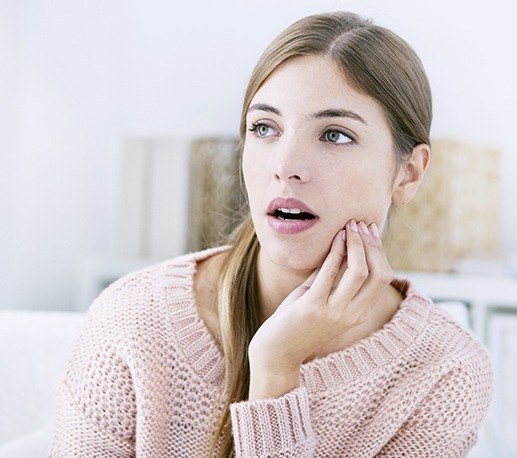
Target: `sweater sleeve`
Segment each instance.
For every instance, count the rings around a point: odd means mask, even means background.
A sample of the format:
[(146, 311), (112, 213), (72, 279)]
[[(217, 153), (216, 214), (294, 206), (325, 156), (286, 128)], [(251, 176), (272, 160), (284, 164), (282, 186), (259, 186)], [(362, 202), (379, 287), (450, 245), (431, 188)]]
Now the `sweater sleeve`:
[(489, 406), (493, 388), (493, 379), (492, 370), (487, 356), (480, 363), (476, 368), (467, 369), (462, 367), (453, 370), (443, 377), (433, 388), (410, 417), (402, 426), (395, 436), (385, 445), (377, 456), (395, 458), (402, 456), (423, 458), (428, 457), (465, 457), (477, 440), (480, 426)]
[(118, 337), (123, 323), (107, 302), (110, 294), (104, 293), (94, 302), (87, 315), (85, 325), (76, 343), (69, 361), (64, 379), (59, 387), (56, 400), (51, 444), (49, 454), (50, 458), (129, 457), (134, 457), (134, 436), (136, 412), (135, 396), (130, 371), (120, 354)]
[(230, 406), (233, 437), (237, 457), (313, 457), (316, 444), (316, 438), (311, 424), (307, 391), (305, 387), (299, 387), (278, 398), (234, 403)]

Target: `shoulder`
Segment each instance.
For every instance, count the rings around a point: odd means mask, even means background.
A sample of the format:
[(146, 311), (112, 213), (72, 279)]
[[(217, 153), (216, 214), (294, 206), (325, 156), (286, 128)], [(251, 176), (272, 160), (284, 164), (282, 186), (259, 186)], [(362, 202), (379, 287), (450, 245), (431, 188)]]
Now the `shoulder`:
[(141, 304), (142, 300), (148, 301), (158, 294), (162, 294), (162, 289), (172, 285), (181, 285), (182, 282), (190, 284), (190, 278), (195, 272), (197, 262), (201, 261), (214, 254), (229, 249), (223, 246), (185, 254), (143, 268), (126, 274), (115, 281), (103, 290), (90, 307), (90, 312), (96, 312), (106, 308), (115, 309), (121, 308), (126, 309), (131, 306)]
[(430, 414), (434, 419), (440, 419), (442, 426), (447, 424), (455, 415), (463, 418), (463, 422), (471, 422), (474, 429), (479, 425), (488, 408), (493, 393), (494, 383), (493, 367), (487, 349), (470, 330), (463, 327), (448, 313), (435, 304), (430, 298), (418, 291), (408, 282), (407, 296), (403, 303), (403, 318), (397, 322), (397, 328), (402, 327), (406, 334), (412, 327), (418, 330), (406, 351), (395, 363), (396, 370), (400, 372), (399, 386), (403, 393), (417, 398), (415, 416), (428, 422)]
[(228, 246), (223, 246), (185, 254), (160, 262), (126, 274), (105, 288), (94, 301), (87, 312), (87, 323), (95, 323), (111, 335), (127, 336), (129, 331), (143, 326), (156, 324), (156, 320), (161, 320), (170, 309), (171, 304), (186, 300), (193, 301), (193, 279), (197, 263), (217, 253), (228, 250)]
[(491, 391), (493, 387), (493, 367), (487, 349), (472, 332), (461, 325), (448, 313), (435, 304), (431, 299), (415, 290), (410, 283), (408, 290), (409, 306), (426, 310), (426, 322), (418, 336), (411, 346), (410, 351), (411, 358), (415, 363), (417, 370), (432, 379), (438, 380), (447, 377), (457, 380), (461, 379), (465, 389)]
[(493, 387), (493, 369), (490, 357), (486, 348), (472, 332), (463, 327), (445, 311), (435, 306), (430, 315), (430, 322), (429, 343), (433, 345), (432, 352), (436, 354), (437, 359), (442, 355), (452, 371), (461, 374), (465, 381), (470, 380), (470, 388), (492, 391)]

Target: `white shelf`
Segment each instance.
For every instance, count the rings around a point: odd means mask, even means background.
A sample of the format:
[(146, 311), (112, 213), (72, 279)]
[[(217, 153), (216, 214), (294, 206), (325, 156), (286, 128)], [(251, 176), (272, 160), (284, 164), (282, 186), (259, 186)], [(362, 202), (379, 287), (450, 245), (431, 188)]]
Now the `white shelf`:
[(487, 344), (488, 321), (492, 313), (517, 313), (517, 278), (501, 275), (462, 274), (458, 273), (453, 274), (429, 273), (402, 271), (397, 271), (394, 275), (410, 279), (418, 291), (425, 294), (435, 301), (455, 300), (463, 302), (468, 306), (471, 324), (474, 332), (483, 343)]

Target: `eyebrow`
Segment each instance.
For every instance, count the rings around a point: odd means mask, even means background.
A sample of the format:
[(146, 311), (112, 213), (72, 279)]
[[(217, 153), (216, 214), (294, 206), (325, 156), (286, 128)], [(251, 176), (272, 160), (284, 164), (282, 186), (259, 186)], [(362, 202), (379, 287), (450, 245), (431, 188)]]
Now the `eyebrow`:
[(343, 109), (328, 109), (326, 110), (320, 111), (311, 115), (314, 119), (330, 118), (341, 117), (353, 119), (358, 121), (366, 125), (368, 125), (366, 121), (360, 116), (356, 113), (352, 111)]
[(247, 111), (248, 113), (254, 111), (260, 111), (271, 112), (280, 116), (282, 116), (281, 112), (276, 108), (267, 104), (262, 104), (258, 103), (260, 104), (255, 104), (250, 106)]
[[(319, 111), (310, 115), (310, 117), (314, 119), (333, 118), (340, 117), (353, 119), (358, 121), (366, 125), (368, 125), (366, 121), (360, 116), (356, 113), (350, 110), (340, 109), (328, 109)], [(249, 107), (247, 111), (248, 113), (254, 111), (261, 111), (270, 112), (280, 116), (282, 116), (281, 112), (276, 108), (272, 106), (267, 104), (260, 104), (255, 104)]]

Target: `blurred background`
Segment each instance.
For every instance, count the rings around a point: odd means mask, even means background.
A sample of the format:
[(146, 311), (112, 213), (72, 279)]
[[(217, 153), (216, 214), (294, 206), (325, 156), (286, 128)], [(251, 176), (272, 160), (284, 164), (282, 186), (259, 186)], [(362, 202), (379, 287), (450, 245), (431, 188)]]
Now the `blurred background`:
[[(497, 227), (501, 257), (517, 253), (517, 188), (514, 177), (517, 167), (515, 128), (517, 117), (517, 64), (514, 59), (517, 33), (513, 23), (515, 8), (512, 2), (496, 0), (484, 5), (466, 1), (411, 2), (406, 0), (382, 1), (268, 1), (170, 2), (154, 0), (146, 1), (0, 0), (0, 138), (1, 164), (0, 171), (2, 220), (0, 226), (0, 306), (24, 309), (69, 309), (75, 298), (76, 272), (86, 256), (115, 254), (117, 249), (117, 225), (123, 146), (126, 138), (237, 136), (242, 97), (249, 75), (263, 49), (282, 29), (298, 18), (311, 13), (346, 8), (370, 17), (400, 34), (415, 48), (427, 70), (434, 96), (433, 139), (448, 138), (500, 150), (501, 222)], [(471, 163), (460, 174), (468, 174)]]
[[(510, 387), (517, 383), (517, 373), (510, 371), (517, 349), (517, 149), (514, 130), (517, 120), (516, 5), (502, 0), (480, 3), (463, 0), (424, 2), (404, 0), (379, 1), (295, 0), (250, 2), (225, 0), (188, 2), (112, 0), (0, 0), (0, 311), (0, 332), (15, 332), (13, 340), (47, 320), (43, 337), (68, 329), (63, 339), (73, 342), (84, 311), (104, 286), (127, 272), (210, 244), (206, 229), (215, 225), (205, 207), (224, 215), (236, 186), (232, 169), (243, 94), (252, 69), (267, 44), (290, 23), (308, 14), (341, 9), (355, 11), (396, 32), (410, 43), (422, 60), (433, 89), (434, 111), (432, 138), (437, 154), (421, 198), (394, 216), (390, 226), (396, 234), (385, 240), (395, 267), (451, 312), (487, 346), (493, 358), (499, 382), (490, 422), (486, 422), (476, 456), (517, 456), (517, 443), (511, 433), (517, 426), (517, 398)], [(45, 423), (44, 415), (24, 413), (22, 404), (10, 405), (26, 423), (17, 427), (12, 417), (0, 416), (0, 444)], [(21, 357), (14, 341), (6, 341), (1, 357), (20, 367)], [(0, 406), (14, 397), (5, 394), (9, 384), (20, 386), (14, 375), (6, 376)], [(67, 354), (63, 354), (52, 377), (45, 372), (50, 387), (59, 377)], [(41, 401), (35, 392), (33, 406), (49, 409), (51, 397)], [(69, 348), (57, 338), (52, 345)], [(74, 311), (75, 324), (65, 320)], [(219, 196), (208, 204), (207, 196)]]

